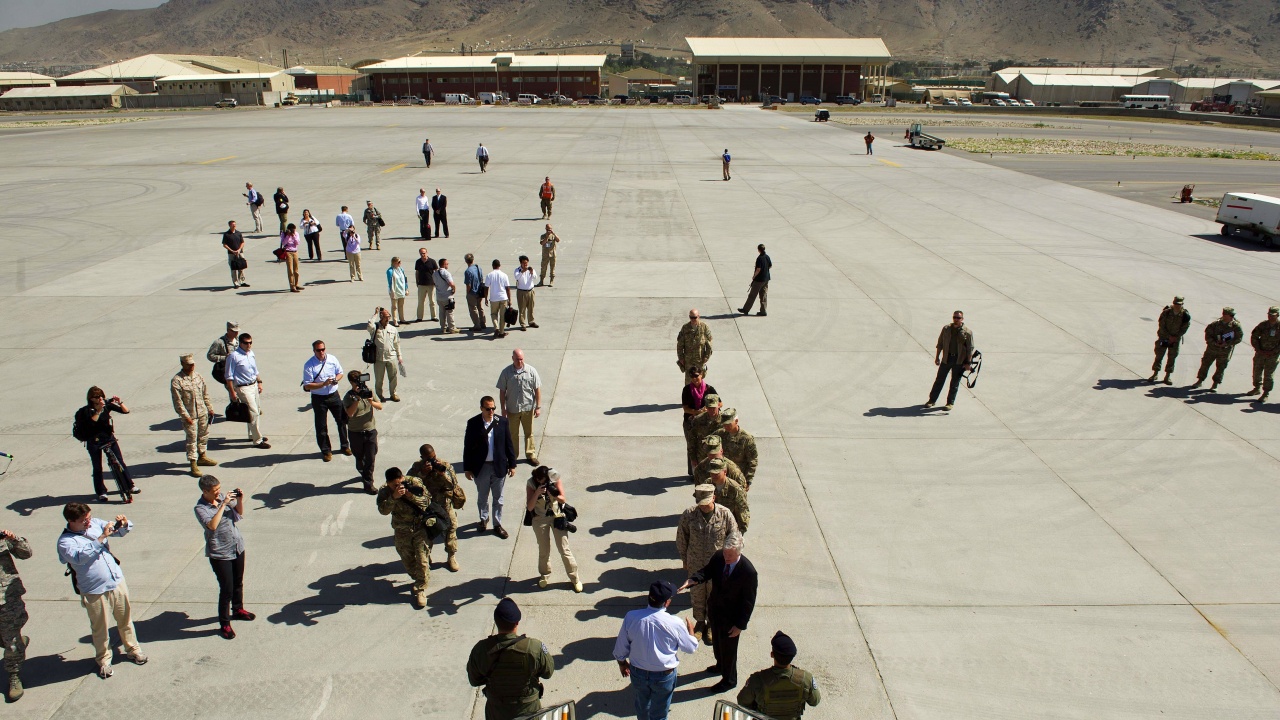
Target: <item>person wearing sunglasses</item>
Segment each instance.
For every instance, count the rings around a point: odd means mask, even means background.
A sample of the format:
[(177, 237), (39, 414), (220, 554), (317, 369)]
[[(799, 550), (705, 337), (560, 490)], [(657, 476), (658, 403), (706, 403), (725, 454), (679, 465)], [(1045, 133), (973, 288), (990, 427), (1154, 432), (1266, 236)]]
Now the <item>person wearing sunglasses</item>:
[(935, 364), (938, 368), (937, 375), (925, 407), (930, 408), (936, 404), (947, 376), (951, 375), (945, 410), (953, 409), (962, 375), (971, 366), (974, 349), (973, 332), (964, 325), (964, 313), (958, 310), (953, 313), (952, 323), (942, 328), (936, 345)]

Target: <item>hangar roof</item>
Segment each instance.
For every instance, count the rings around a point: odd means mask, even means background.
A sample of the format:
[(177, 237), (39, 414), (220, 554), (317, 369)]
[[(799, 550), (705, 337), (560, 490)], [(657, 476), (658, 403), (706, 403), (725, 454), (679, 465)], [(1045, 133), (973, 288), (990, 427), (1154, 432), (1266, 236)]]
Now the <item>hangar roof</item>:
[(892, 58), (882, 38), (858, 38), (728, 37), (724, 38), (686, 37), (696, 63), (811, 62), (850, 63), (883, 62)]

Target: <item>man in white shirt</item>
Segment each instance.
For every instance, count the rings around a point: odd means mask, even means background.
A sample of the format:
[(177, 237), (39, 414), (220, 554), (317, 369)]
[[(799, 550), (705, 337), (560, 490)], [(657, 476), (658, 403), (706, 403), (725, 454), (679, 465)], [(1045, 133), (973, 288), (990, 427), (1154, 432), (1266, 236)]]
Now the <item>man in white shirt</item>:
[(313, 355), (304, 365), (302, 377), (302, 389), (310, 393), (315, 425), (316, 440), (325, 462), (331, 462), (333, 454), (327, 424), (327, 414), (332, 414), (338, 431), (341, 452), (345, 455), (352, 455), (348, 434), (347, 415), (342, 404), (338, 384), (344, 373), (342, 366), (336, 357), (328, 354), (325, 342), (317, 339), (313, 344)]
[(539, 283), (538, 273), (531, 267), (528, 256), (522, 254), (519, 258), (520, 265), (515, 272), (520, 329), (524, 331), (526, 327), (539, 328), (534, 319), (535, 286)]
[(420, 238), (426, 240), (431, 240), (430, 213), (431, 198), (427, 194), (426, 189), (420, 189), (420, 194), (415, 199), (415, 207), (420, 223)]
[(437, 270), (433, 274), (433, 279), (436, 295), (436, 301), (439, 308), (440, 316), (441, 334), (455, 334), (460, 333), (454, 322), (454, 315), (455, 301), (453, 297), (456, 291), (456, 286), (452, 276), (448, 269), (448, 259), (440, 259)]
[(692, 653), (698, 648), (698, 640), (693, 634), (693, 621), (687, 617), (683, 622), (667, 612), (676, 589), (667, 581), (656, 581), (649, 588), (648, 607), (627, 612), (612, 652), (623, 677), (629, 677), (635, 693), (635, 705), (637, 717), (647, 720), (666, 720), (677, 676), (678, 652)]
[(488, 289), (488, 298), (490, 306), (490, 311), (495, 330), (494, 338), (502, 338), (506, 336), (505, 329), (506, 325), (505, 312), (510, 300), (510, 280), (500, 268), (502, 263), (495, 258), (492, 262), (492, 271), (485, 276), (485, 285)]
[(340, 212), (335, 218), (335, 223), (340, 235), (347, 229), (354, 226), (355, 222), (353, 217), (348, 213), (348, 206), (343, 205)]
[(476, 157), (478, 160), (481, 173), (487, 172), (487, 165), (489, 161), (489, 150), (480, 143), (476, 153)]

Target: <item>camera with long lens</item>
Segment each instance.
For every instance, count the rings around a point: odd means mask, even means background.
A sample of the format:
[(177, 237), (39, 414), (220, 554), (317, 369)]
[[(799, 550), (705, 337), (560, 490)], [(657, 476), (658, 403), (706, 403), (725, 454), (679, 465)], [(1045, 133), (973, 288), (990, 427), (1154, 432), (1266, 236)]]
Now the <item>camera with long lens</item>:
[(559, 515), (554, 518), (553, 522), (553, 526), (555, 529), (570, 533), (576, 533), (578, 528), (563, 515)]
[(371, 399), (373, 396), (373, 391), (368, 385), (370, 378), (370, 373), (363, 373), (359, 375), (356, 383), (354, 383), (353, 390), (361, 399)]
[(401, 486), (409, 493), (419, 497), (423, 496), (425, 490), (421, 485), (405, 483)]

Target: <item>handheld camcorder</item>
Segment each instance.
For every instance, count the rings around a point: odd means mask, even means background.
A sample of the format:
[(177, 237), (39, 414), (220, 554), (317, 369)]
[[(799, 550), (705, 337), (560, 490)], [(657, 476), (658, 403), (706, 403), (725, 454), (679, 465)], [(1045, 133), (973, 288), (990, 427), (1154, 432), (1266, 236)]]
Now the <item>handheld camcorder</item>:
[(364, 399), (371, 399), (373, 396), (373, 391), (368, 385), (370, 378), (370, 373), (363, 373), (359, 375), (358, 380), (355, 384), (353, 389), (357, 396)]

